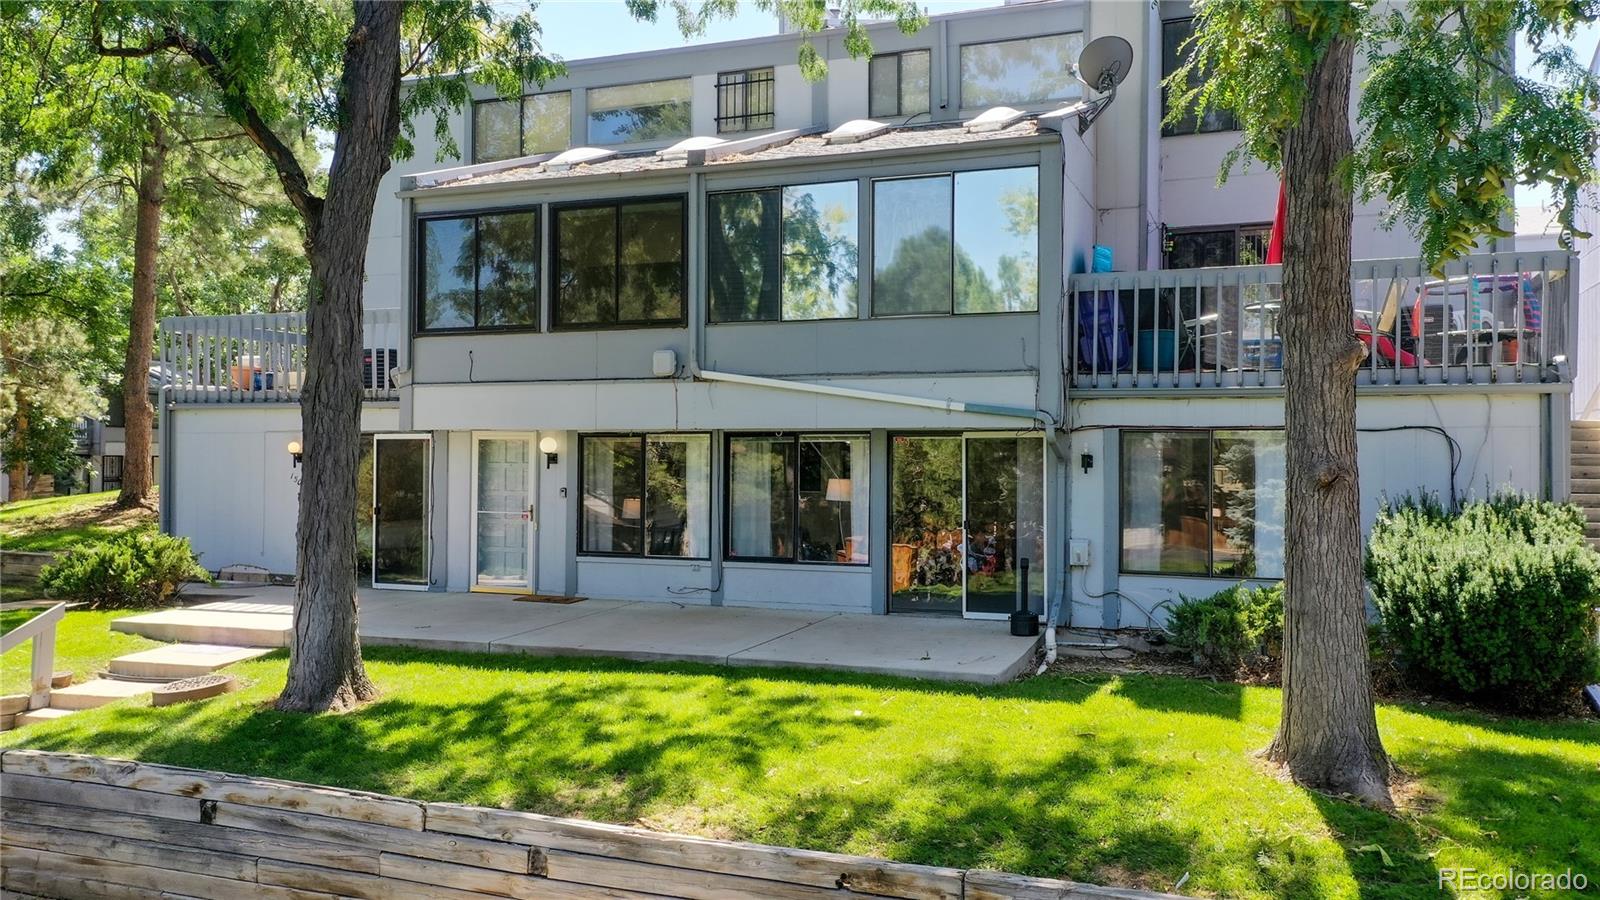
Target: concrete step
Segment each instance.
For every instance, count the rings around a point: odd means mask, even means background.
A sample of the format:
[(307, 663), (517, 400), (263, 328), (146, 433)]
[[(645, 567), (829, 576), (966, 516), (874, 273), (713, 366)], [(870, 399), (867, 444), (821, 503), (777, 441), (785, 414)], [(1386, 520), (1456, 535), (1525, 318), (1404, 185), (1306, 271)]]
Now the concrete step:
[(111, 623), (112, 630), (142, 635), (157, 640), (169, 642), (274, 648), (286, 646), (292, 625), (289, 613), (241, 611), (213, 608), (208, 604), (190, 608), (165, 610), (118, 619)]
[(98, 678), (83, 683), (52, 691), (50, 695), (50, 707), (66, 710), (79, 710), (96, 708), (116, 701), (147, 694), (153, 689), (151, 684), (139, 682), (130, 682), (104, 678)]
[(15, 724), (20, 727), (24, 725), (55, 720), (72, 714), (75, 710), (55, 707), (49, 707), (27, 711), (16, 716)]
[(154, 648), (112, 659), (109, 664), (109, 671), (113, 676), (168, 681), (209, 674), (231, 664), (256, 658), (271, 652), (271, 648), (233, 646), (216, 644), (195, 644), (182, 643)]

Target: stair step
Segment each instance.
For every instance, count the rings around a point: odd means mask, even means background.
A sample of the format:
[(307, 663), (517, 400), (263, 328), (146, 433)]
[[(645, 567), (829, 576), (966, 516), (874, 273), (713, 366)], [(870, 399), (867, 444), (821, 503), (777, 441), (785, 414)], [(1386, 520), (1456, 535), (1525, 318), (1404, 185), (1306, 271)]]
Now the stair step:
[(147, 694), (152, 690), (152, 686), (146, 683), (122, 681), (104, 678), (98, 678), (86, 682), (51, 692), (50, 703), (52, 707), (67, 710), (92, 709), (120, 700)]
[(59, 719), (72, 714), (75, 710), (56, 707), (50, 707), (27, 711), (16, 716), (15, 725), (20, 726)]
[(166, 610), (117, 619), (111, 623), (112, 630), (143, 635), (152, 639), (170, 642), (275, 648), (287, 646), (292, 620), (285, 607), (256, 604), (231, 604), (235, 606), (286, 610), (282, 612), (262, 612), (222, 608), (230, 604), (218, 603), (179, 609)]
[(109, 664), (109, 671), (113, 676), (168, 681), (209, 674), (228, 665), (256, 658), (271, 652), (271, 648), (234, 646), (217, 644), (198, 644), (180, 643), (146, 650), (112, 659)]

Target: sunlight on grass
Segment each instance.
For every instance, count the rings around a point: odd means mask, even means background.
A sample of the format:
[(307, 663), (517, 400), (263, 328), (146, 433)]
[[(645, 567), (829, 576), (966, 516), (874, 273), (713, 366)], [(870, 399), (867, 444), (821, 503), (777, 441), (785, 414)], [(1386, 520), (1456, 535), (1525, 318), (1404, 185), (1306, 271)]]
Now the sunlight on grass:
[(1184, 891), (1229, 896), (1406, 897), (1433, 890), (1436, 864), (1476, 865), (1486, 870), (1553, 868), (1600, 872), (1600, 728), (1591, 723), (1538, 723), (1400, 707), (1382, 707), (1379, 720), (1398, 764), (1422, 781), (1423, 807), (1393, 818), (1317, 796), (1269, 775), (1250, 754), (1268, 742), (1278, 711), (1278, 691), (1165, 677), (1055, 676), (984, 689), (844, 674), (438, 653), (369, 647), (368, 663), (383, 699), (349, 715), (311, 717), (276, 713), (268, 705), (285, 678), (282, 653), (232, 668), (250, 687), (206, 703), (155, 709), (122, 704), (0, 737), (0, 745), (82, 751), (468, 803), (509, 807), (730, 838), (1170, 890), (1187, 871)]
[[(117, 618), (135, 614), (131, 611), (68, 611), (57, 629), (54, 672), (73, 671), (77, 683), (103, 672), (110, 658), (159, 645), (153, 641), (139, 636), (110, 631), (109, 623)], [(30, 641), (0, 656), (0, 694), (25, 693), (29, 689), (32, 645)], [(9, 630), (42, 610), (7, 610), (0, 614), (5, 630)]]
[(119, 494), (116, 490), (95, 493), (37, 498), (0, 505), (0, 548), (15, 551), (46, 551), (67, 549), (81, 542), (100, 539), (131, 529), (151, 529), (155, 528), (154, 493), (150, 499), (152, 509), (117, 510), (111, 507)]

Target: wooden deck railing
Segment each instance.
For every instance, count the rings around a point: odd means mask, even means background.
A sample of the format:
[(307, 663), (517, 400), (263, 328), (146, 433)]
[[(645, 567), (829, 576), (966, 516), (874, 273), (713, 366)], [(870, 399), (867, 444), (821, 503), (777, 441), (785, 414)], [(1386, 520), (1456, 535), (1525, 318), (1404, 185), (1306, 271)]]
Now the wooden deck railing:
[[(1567, 336), (1573, 330), (1574, 282), (1570, 255), (1564, 251), (1483, 254), (1452, 262), (1437, 276), (1415, 258), (1356, 261), (1351, 268), (1351, 330), (1368, 351), (1356, 379), (1357, 386), (1563, 381), (1571, 377)], [(1068, 386), (1076, 391), (1282, 387), (1281, 315), (1295, 300), (1283, 295), (1280, 266), (1258, 265), (1194, 269), (1072, 275), (1064, 336)]]
[(14, 629), (0, 636), (0, 654), (6, 653), (28, 641), (32, 641), (30, 673), (29, 710), (47, 707), (49, 703), (54, 666), (56, 629), (63, 617), (66, 609), (66, 603), (58, 603)]

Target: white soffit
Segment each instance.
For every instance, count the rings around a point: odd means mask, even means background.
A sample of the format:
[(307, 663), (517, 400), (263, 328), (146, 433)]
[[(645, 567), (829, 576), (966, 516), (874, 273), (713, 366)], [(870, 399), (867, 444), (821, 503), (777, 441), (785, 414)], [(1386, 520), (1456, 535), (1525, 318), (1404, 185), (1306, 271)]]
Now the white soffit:
[(868, 119), (854, 119), (846, 122), (824, 135), (826, 141), (830, 144), (854, 143), (878, 136), (889, 130), (890, 126), (886, 123)]
[(988, 109), (966, 123), (966, 131), (970, 133), (992, 132), (1001, 130), (1010, 126), (1023, 118), (1027, 114), (1020, 110), (1005, 106), (999, 106)]

